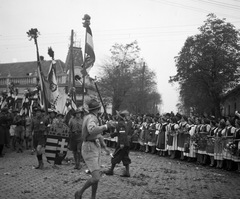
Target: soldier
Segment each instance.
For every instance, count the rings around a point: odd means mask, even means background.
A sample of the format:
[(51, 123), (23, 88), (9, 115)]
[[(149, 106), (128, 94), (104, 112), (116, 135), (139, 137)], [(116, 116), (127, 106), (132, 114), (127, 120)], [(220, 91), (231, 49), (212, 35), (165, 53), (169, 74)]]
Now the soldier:
[(74, 117), (69, 120), (70, 135), (70, 149), (73, 153), (74, 158), (75, 162), (75, 167), (73, 168), (79, 170), (80, 168), (81, 153), (82, 137), (82, 125), (83, 121), (84, 111), (82, 107), (81, 107), (77, 109), (74, 114)]
[(118, 165), (122, 160), (124, 167), (125, 165), (126, 170), (125, 173), (120, 177), (130, 177), (129, 166), (131, 163), (131, 159), (129, 158), (130, 144), (131, 126), (133, 125), (129, 125), (129, 123), (126, 118), (129, 116), (129, 112), (127, 111), (123, 111), (118, 114), (118, 123), (115, 132), (111, 134), (111, 138), (112, 137), (118, 136), (118, 140), (117, 147), (113, 155), (113, 157), (111, 160), (111, 168), (107, 171), (105, 172), (107, 176), (108, 175), (113, 175), (113, 171), (117, 163)]
[(99, 111), (100, 111), (101, 106), (99, 102), (94, 99), (93, 99), (88, 102), (88, 106), (89, 114), (85, 115), (83, 120), (82, 135), (83, 140), (82, 147), (82, 155), (87, 166), (91, 173), (91, 178), (87, 180), (87, 181), (79, 191), (75, 192), (75, 199), (81, 199), (84, 192), (84, 191), (90, 187), (92, 187), (92, 199), (95, 199), (97, 191), (98, 183), (100, 179), (100, 165), (101, 145), (99, 139), (98, 139), (101, 135), (103, 131), (108, 129), (109, 127), (114, 126), (114, 123), (111, 121), (104, 125), (99, 126), (99, 120), (97, 116)]
[(33, 145), (36, 150), (37, 153), (38, 165), (35, 169), (43, 169), (44, 163), (43, 165), (42, 154), (42, 150), (45, 145), (45, 137), (47, 130), (48, 123), (46, 118), (44, 117), (43, 113), (44, 111), (40, 108), (36, 108), (35, 110), (36, 114), (35, 118), (33, 118), (31, 126), (32, 129), (30, 130), (34, 132), (33, 137)]

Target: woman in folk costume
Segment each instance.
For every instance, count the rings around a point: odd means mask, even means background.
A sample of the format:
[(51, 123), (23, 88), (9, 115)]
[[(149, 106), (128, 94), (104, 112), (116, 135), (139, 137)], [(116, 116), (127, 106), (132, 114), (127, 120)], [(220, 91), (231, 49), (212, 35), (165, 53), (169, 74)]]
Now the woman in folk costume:
[(181, 156), (180, 159), (183, 160), (184, 160), (184, 144), (187, 137), (188, 127), (187, 118), (186, 116), (182, 116), (180, 121), (179, 126), (177, 138), (177, 146), (178, 146), (177, 150), (180, 151)]
[(152, 154), (154, 154), (156, 150), (156, 139), (157, 141), (156, 137), (157, 137), (155, 133), (156, 131), (156, 123), (158, 122), (158, 118), (156, 117), (154, 118), (152, 118), (149, 128), (149, 137), (148, 146), (149, 146), (151, 150), (150, 150)]
[(176, 117), (172, 117), (170, 118), (170, 122), (167, 126), (166, 131), (167, 129), (168, 138), (167, 147), (170, 152), (170, 158), (172, 158), (172, 159), (176, 157), (177, 143), (177, 131), (179, 127), (179, 125), (177, 123)]
[(157, 143), (157, 150), (159, 151), (159, 155), (161, 156), (165, 156), (167, 154), (165, 154), (167, 150), (167, 127), (168, 123), (166, 118), (163, 117), (159, 120), (161, 120), (156, 127), (156, 128), (159, 133), (158, 132)]
[(184, 147), (184, 156), (188, 158), (188, 162), (194, 161), (193, 160), (195, 157), (196, 159), (195, 147), (194, 142), (192, 140), (193, 135), (194, 137), (196, 125), (194, 123), (194, 119), (190, 118), (188, 120), (188, 131), (186, 133), (186, 137)]
[(200, 164), (206, 165), (204, 164), (206, 164), (207, 156), (206, 152), (207, 142), (207, 137), (210, 133), (211, 126), (210, 125), (210, 120), (206, 118), (202, 118), (202, 123), (199, 134), (200, 136), (198, 144), (198, 148), (199, 160)]
[(237, 170), (240, 174), (240, 117), (239, 113), (236, 113), (236, 114), (239, 118), (235, 120), (236, 131), (235, 132), (234, 137), (234, 141), (233, 145), (234, 143), (233, 147), (235, 148), (235, 152), (232, 157), (232, 159), (236, 164), (237, 162), (238, 168)]
[(139, 144), (138, 140), (139, 138), (140, 130), (141, 122), (139, 125), (139, 121), (136, 117), (135, 120), (133, 122), (133, 133), (132, 138), (131, 142), (132, 140), (133, 149), (136, 150), (138, 149), (138, 144)]
[(214, 165), (214, 147), (215, 137), (217, 129), (217, 125), (216, 121), (212, 120), (210, 121), (210, 125), (211, 127), (210, 132), (207, 138), (207, 142), (206, 153), (210, 158), (210, 167), (213, 167)]
[(232, 169), (232, 156), (231, 152), (228, 147), (232, 142), (233, 144), (233, 140), (236, 129), (234, 126), (235, 126), (234, 118), (227, 118), (226, 123), (226, 132), (224, 136), (223, 147), (223, 158), (226, 162), (226, 170), (228, 170), (228, 171)]
[(146, 120), (146, 125), (144, 131), (144, 139), (145, 149), (145, 153), (148, 153), (149, 151), (149, 147), (148, 142), (150, 141), (151, 137), (151, 132), (152, 132), (150, 127), (152, 126), (152, 119), (149, 115)]
[(199, 144), (200, 132), (202, 124), (201, 125), (202, 121), (201, 118), (196, 118), (195, 121), (196, 125), (194, 137), (193, 142), (194, 140), (195, 146), (195, 150), (197, 161), (197, 163), (201, 164), (200, 163), (200, 157), (198, 152)]
[(224, 119), (221, 119), (219, 123), (219, 126), (216, 132), (215, 138), (214, 149), (214, 158), (217, 162), (216, 168), (222, 168), (223, 166), (223, 136), (225, 136), (226, 130), (226, 123)]
[(145, 142), (144, 144), (145, 132), (145, 131), (147, 124), (145, 115), (142, 119), (142, 122), (140, 128), (140, 132), (138, 141), (140, 145), (140, 151), (144, 152), (145, 150)]

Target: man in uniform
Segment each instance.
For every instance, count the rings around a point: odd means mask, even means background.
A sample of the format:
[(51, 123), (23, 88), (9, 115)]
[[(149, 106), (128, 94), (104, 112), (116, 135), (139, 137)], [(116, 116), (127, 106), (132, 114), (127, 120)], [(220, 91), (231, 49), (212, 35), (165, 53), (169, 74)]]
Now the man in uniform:
[(82, 135), (83, 140), (82, 149), (82, 155), (87, 166), (90, 171), (92, 177), (89, 179), (87, 181), (80, 190), (75, 193), (75, 199), (81, 199), (84, 192), (84, 191), (90, 187), (92, 187), (92, 199), (95, 199), (97, 191), (98, 183), (100, 179), (100, 165), (101, 145), (99, 139), (99, 138), (104, 130), (107, 130), (110, 126), (114, 126), (114, 123), (111, 121), (104, 125), (99, 125), (99, 120), (97, 116), (99, 111), (100, 111), (101, 106), (99, 102), (95, 99), (91, 99), (88, 103), (88, 107), (89, 114), (85, 115), (83, 120)]
[(82, 128), (83, 118), (84, 112), (82, 107), (79, 107), (74, 113), (74, 117), (69, 120), (70, 136), (70, 149), (73, 153), (74, 158), (75, 162), (75, 167), (73, 168), (79, 170), (80, 168), (81, 153), (82, 139)]
[(47, 133), (47, 128), (48, 124), (47, 120), (44, 116), (43, 113), (44, 111), (40, 108), (35, 108), (36, 116), (33, 118), (31, 126), (31, 131), (34, 132), (33, 139), (33, 146), (36, 150), (38, 162), (38, 166), (34, 168), (36, 169), (43, 169), (42, 151), (42, 150), (45, 145), (45, 136)]
[(118, 165), (122, 160), (122, 162), (126, 169), (125, 173), (120, 177), (130, 177), (129, 166), (131, 162), (131, 159), (129, 158), (130, 144), (130, 140), (132, 132), (132, 125), (131, 121), (128, 121), (129, 116), (129, 112), (125, 110), (126, 111), (118, 112), (117, 111), (118, 119), (118, 123), (116, 127), (116, 131), (113, 133), (111, 133), (111, 137), (114, 138), (112, 137), (118, 136), (118, 140), (116, 149), (111, 160), (111, 168), (107, 171), (104, 173), (107, 175), (113, 175), (113, 171), (117, 163)]

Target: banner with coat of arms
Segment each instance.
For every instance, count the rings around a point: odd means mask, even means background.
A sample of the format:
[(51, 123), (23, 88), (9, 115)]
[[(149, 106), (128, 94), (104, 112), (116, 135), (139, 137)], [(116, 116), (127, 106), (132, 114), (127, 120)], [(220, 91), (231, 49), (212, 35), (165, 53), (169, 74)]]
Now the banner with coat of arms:
[(54, 164), (60, 165), (62, 161), (66, 156), (68, 150), (69, 138), (69, 127), (64, 123), (56, 121), (50, 126), (46, 141), (45, 152), (46, 157), (48, 162)]

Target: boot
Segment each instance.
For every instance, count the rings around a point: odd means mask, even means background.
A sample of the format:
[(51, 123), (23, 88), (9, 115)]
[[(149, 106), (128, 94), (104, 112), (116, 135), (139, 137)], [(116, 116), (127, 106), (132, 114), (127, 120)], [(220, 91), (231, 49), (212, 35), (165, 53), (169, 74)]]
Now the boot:
[(39, 163), (37, 167), (34, 168), (36, 169), (43, 169), (43, 167), (44, 165), (42, 160), (39, 160), (38, 163)]
[(112, 164), (110, 169), (104, 172), (106, 175), (113, 175), (114, 174), (113, 170), (114, 171), (115, 166), (116, 165)]
[(126, 167), (126, 170), (124, 174), (119, 176), (124, 177), (130, 177), (129, 169), (129, 165), (124, 166)]
[(77, 152), (74, 152), (74, 156), (75, 164), (74, 169), (75, 169), (79, 170), (80, 168), (80, 160), (79, 156)]
[(155, 152), (155, 146), (152, 146), (151, 149), (151, 154), (154, 154)]

